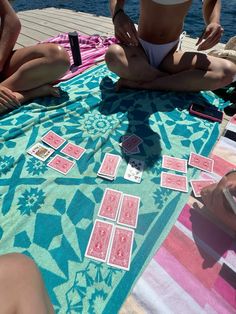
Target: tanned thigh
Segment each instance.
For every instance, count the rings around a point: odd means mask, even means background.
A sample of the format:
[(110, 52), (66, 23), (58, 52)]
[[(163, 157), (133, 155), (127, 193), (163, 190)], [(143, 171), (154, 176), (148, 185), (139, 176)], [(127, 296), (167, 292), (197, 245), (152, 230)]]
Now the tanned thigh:
[(211, 56), (209, 56), (203, 53), (197, 52), (186, 52), (176, 51), (176, 52), (168, 54), (162, 62), (159, 68), (161, 70), (168, 73), (173, 74), (193, 69), (199, 69), (197, 70), (207, 71), (217, 69), (222, 66), (223, 66), (224, 60), (219, 60), (221, 59)]
[(145, 53), (142, 47), (138, 46), (115, 45), (112, 47), (111, 45), (106, 55), (106, 60), (109, 68), (119, 76), (126, 79), (134, 81), (142, 80), (145, 81), (153, 80), (156, 76), (159, 71), (151, 66)]
[(6, 63), (2, 72), (2, 78), (6, 79), (6, 78), (10, 76), (17, 71), (18, 68), (24, 64), (32, 60), (46, 56), (49, 51), (52, 44), (48, 44), (46, 43), (44, 44), (40, 44), (32, 46), (21, 48), (17, 50), (13, 51), (11, 55)]

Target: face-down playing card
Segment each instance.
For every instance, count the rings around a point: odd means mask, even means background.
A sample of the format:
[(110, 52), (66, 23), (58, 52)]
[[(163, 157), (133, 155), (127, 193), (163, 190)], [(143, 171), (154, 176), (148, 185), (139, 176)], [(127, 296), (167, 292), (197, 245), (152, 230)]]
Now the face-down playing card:
[(136, 228), (137, 224), (139, 209), (140, 201), (140, 197), (135, 196), (126, 194), (124, 194), (123, 197), (119, 213), (118, 222), (117, 220), (118, 223), (129, 227)]
[(86, 250), (85, 255), (86, 257), (94, 259), (100, 261), (105, 262), (107, 259), (108, 250), (109, 248), (113, 230), (114, 225), (111, 223), (96, 219), (94, 224)]
[(103, 178), (110, 180), (114, 180), (117, 174), (118, 169), (121, 159), (121, 157), (117, 155), (108, 153), (106, 153), (101, 165), (98, 171), (98, 173), (97, 175)]
[(112, 241), (111, 247), (109, 253), (108, 260), (107, 264), (116, 267), (121, 268), (119, 269), (129, 270), (130, 266), (133, 242), (134, 234), (134, 230), (118, 226), (115, 227), (114, 235)]
[(119, 208), (123, 193), (119, 191), (107, 188), (104, 193), (102, 201), (98, 212), (98, 216), (113, 220), (115, 221), (116, 220)]
[(193, 191), (195, 197), (201, 197), (201, 191), (203, 188), (208, 186), (216, 182), (213, 180), (190, 180), (190, 183), (192, 187)]
[(163, 187), (179, 191), (184, 192), (188, 192), (188, 188), (187, 177), (185, 176), (162, 172), (161, 175), (161, 187)]
[(179, 158), (169, 156), (165, 155), (163, 155), (162, 164), (162, 168), (164, 168), (181, 172), (187, 173), (187, 160)]
[(129, 153), (130, 152), (131, 152), (136, 149), (139, 144), (143, 142), (143, 140), (141, 138), (134, 134), (131, 135), (127, 137), (122, 141), (121, 145), (124, 150)]
[(68, 159), (59, 155), (56, 155), (47, 165), (51, 168), (65, 175), (66, 174), (68, 173), (70, 169), (74, 166), (75, 162)]
[(41, 139), (43, 142), (52, 147), (55, 149), (58, 149), (66, 140), (54, 132), (50, 130), (50, 131), (45, 134)]
[(198, 154), (192, 152), (190, 155), (189, 161), (188, 164), (193, 167), (200, 169), (207, 172), (213, 172), (214, 160)]
[(61, 150), (61, 152), (68, 156), (73, 158), (77, 160), (79, 160), (82, 156), (86, 150), (86, 149), (83, 148), (77, 145), (71, 143), (67, 143), (65, 147)]

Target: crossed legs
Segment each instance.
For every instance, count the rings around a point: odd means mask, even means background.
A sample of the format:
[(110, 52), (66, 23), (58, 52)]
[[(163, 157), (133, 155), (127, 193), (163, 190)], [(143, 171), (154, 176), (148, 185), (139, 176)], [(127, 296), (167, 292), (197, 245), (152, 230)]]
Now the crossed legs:
[[(24, 48), (14, 51), (5, 66), (1, 74), (2, 78), (0, 85), (9, 89), (12, 91), (19, 102), (23, 103), (36, 97), (47, 96), (45, 95), (59, 96), (59, 92), (57, 88), (51, 86), (51, 84), (61, 77), (68, 69), (70, 64), (68, 55), (64, 48), (55, 44), (40, 44), (33, 46)], [(5, 110), (0, 106), (0, 112)]]
[(40, 274), (34, 262), (24, 255), (15, 253), (11, 254), (7, 254), (0, 257), (0, 294), (1, 314), (49, 314), (53, 314), (54, 311), (46, 291)]
[(236, 65), (230, 61), (196, 52), (170, 52), (164, 59), (160, 65), (159, 69), (153, 68), (148, 62), (146, 55), (141, 47), (137, 47), (118, 45), (111, 45), (108, 50), (105, 57), (108, 67), (111, 71), (117, 74), (121, 78), (118, 82), (118, 88), (122, 87), (142, 89), (161, 90), (184, 91), (189, 91), (212, 90), (231, 84), (236, 74)]

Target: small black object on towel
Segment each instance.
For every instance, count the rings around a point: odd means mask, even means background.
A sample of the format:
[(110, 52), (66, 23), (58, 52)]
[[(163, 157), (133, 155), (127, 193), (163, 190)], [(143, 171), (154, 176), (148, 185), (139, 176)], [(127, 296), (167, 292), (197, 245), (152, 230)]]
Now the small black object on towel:
[(74, 32), (69, 32), (68, 35), (71, 48), (74, 64), (74, 66), (80, 66), (82, 63), (80, 51), (78, 36), (78, 34), (75, 30)]

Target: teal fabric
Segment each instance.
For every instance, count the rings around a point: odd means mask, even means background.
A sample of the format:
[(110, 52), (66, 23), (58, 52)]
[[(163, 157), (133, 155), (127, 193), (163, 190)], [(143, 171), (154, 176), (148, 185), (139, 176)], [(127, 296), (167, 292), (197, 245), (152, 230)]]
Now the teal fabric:
[[(221, 106), (221, 101), (212, 93), (185, 93), (153, 92), (129, 90), (118, 93), (114, 91), (115, 76), (103, 64), (71, 80), (60, 84), (61, 88), (64, 92), (61, 99), (47, 98), (36, 100), (1, 118), (0, 125), (0, 254), (11, 252), (21, 252), (33, 258), (41, 270), (44, 280), (57, 313), (117, 313), (138, 277), (171, 228), (188, 197), (188, 193), (181, 193), (160, 187), (161, 160), (163, 154), (187, 159), (191, 151), (207, 156), (216, 142), (219, 132), (218, 124), (205, 121), (189, 115), (187, 108), (191, 102), (207, 100), (217, 106)], [(135, 233), (130, 271), (120, 270), (84, 257), (85, 251), (104, 191), (108, 187), (142, 197), (138, 224)], [(49, 130), (55, 131), (66, 139), (85, 148), (86, 152), (71, 171), (65, 176), (46, 166), (46, 162), (41, 162), (26, 153), (27, 149), (36, 142)], [(119, 144), (123, 135), (134, 133), (143, 139), (140, 152), (135, 158), (145, 159), (146, 167), (141, 184), (132, 183), (123, 178), (129, 157), (123, 155)], [(123, 159), (119, 169), (117, 178), (113, 183), (95, 176), (106, 152), (122, 155)], [(198, 171), (188, 168), (188, 178), (197, 177)]]

